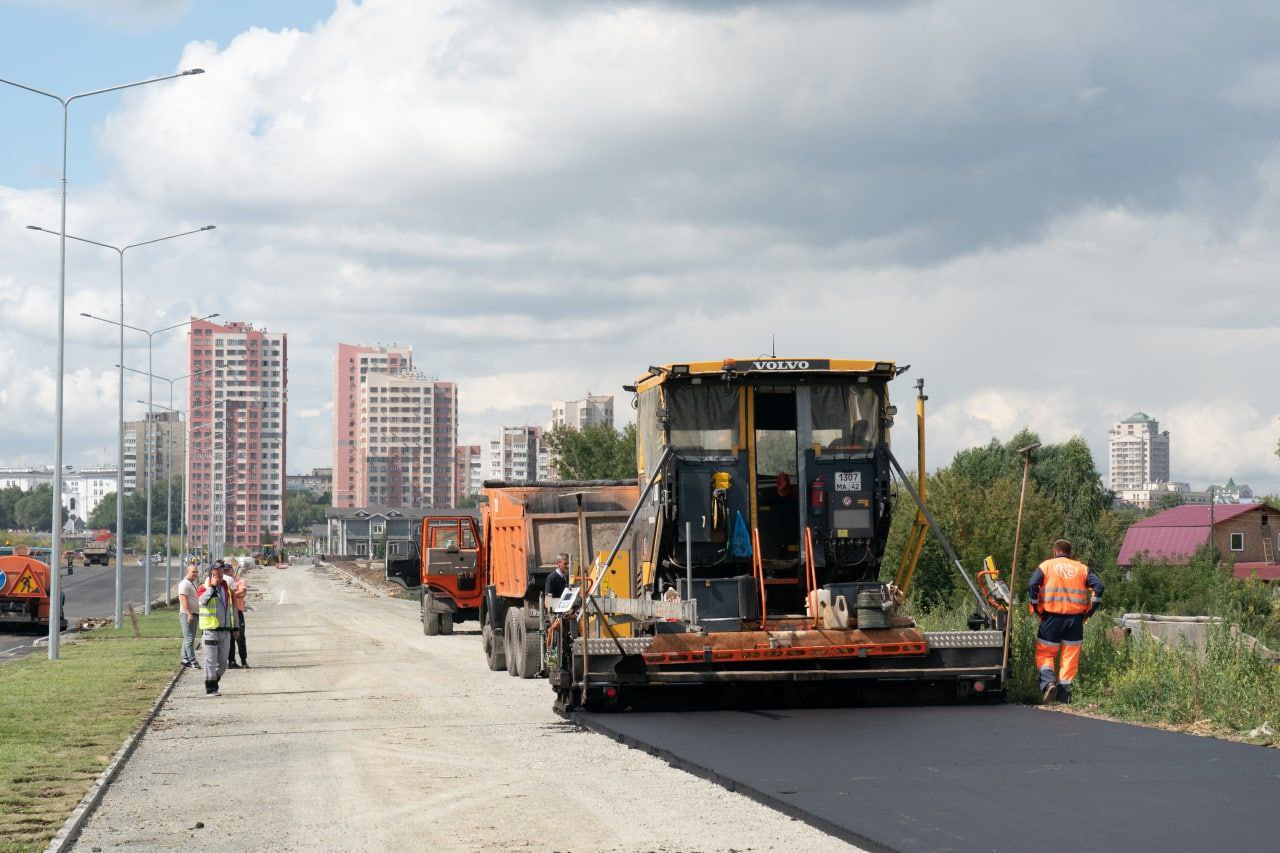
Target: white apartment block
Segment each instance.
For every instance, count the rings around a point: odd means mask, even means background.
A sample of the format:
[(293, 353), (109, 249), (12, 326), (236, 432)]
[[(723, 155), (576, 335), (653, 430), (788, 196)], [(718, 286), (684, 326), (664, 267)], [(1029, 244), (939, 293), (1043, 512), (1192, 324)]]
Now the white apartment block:
[[(153, 485), (163, 481), (168, 470), (175, 476), (183, 476), (185, 469), (185, 423), (181, 413), (155, 411), (149, 416), (144, 415), (144, 420), (125, 421), (124, 440), (124, 472), (126, 493), (145, 487), (149, 466), (153, 471)], [(138, 449), (145, 441), (149, 449), (140, 456)]]
[(484, 454), (480, 445), (459, 445), (455, 452), (455, 476), (458, 492), (458, 499), (469, 497), (480, 493), (483, 484), (485, 467), (484, 460)]
[(1109, 488), (1118, 495), (1126, 491), (1138, 491), (1149, 485), (1165, 483), (1170, 480), (1170, 435), (1168, 431), (1160, 432), (1158, 421), (1143, 412), (1138, 412), (1122, 421), (1114, 423), (1109, 433)]
[(486, 479), (513, 482), (527, 482), (549, 480), (551, 465), (550, 456), (543, 439), (544, 430), (537, 426), (503, 427), (498, 438), (489, 442), (488, 472)]
[(361, 508), (376, 504), (391, 508), (451, 508), (455, 503), (455, 451), (457, 444), (456, 383), (429, 378), (411, 369), (395, 373), (368, 371), (358, 386), (355, 436), (354, 503)]
[[(104, 497), (115, 492), (117, 485), (116, 466), (105, 466), (64, 467), (62, 480), (63, 502), (68, 516), (74, 516), (86, 522)], [(24, 491), (30, 491), (41, 485), (52, 485), (54, 469), (50, 466), (26, 467), (0, 468), (0, 489), (16, 487)]]
[(548, 429), (564, 426), (579, 430), (588, 425), (603, 424), (614, 426), (614, 399), (612, 395), (587, 395), (584, 399), (567, 401), (555, 399), (552, 403), (552, 416)]

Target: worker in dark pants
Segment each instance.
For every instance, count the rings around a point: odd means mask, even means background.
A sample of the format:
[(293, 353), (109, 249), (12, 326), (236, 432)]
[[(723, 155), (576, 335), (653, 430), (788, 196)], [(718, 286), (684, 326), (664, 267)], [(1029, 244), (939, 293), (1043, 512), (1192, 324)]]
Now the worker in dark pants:
[[(229, 666), (236, 668), (249, 668), (247, 657), (247, 644), (245, 630), (246, 584), (242, 575), (228, 581), (232, 595), (233, 606), (236, 612), (236, 628), (234, 645), (231, 651)], [(238, 651), (240, 664), (236, 667), (235, 658)]]
[[(1052, 558), (1041, 563), (1029, 580), (1029, 596), (1032, 609), (1040, 618), (1035, 650), (1036, 665), (1039, 671), (1042, 700), (1047, 704), (1057, 700), (1069, 703), (1078, 669), (1085, 622), (1100, 606), (1104, 588), (1100, 577), (1086, 565), (1073, 559), (1071, 542), (1059, 539), (1054, 544)], [(1054, 665), (1060, 650), (1061, 658), (1056, 674)]]

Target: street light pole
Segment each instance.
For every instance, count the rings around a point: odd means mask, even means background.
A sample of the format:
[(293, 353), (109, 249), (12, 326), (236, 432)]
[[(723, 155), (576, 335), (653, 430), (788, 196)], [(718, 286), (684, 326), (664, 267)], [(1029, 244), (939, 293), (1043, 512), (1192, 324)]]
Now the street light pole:
[[(190, 497), (190, 477), (184, 474), (184, 488), (182, 498), (182, 509), (180, 515), (180, 525), (182, 533), (182, 543), (181, 550), (184, 554), (188, 553), (188, 536), (187, 514), (189, 510)], [(190, 426), (190, 418), (188, 413), (188, 423), (184, 431), (186, 432), (185, 453), (188, 463), (194, 457), (192, 453), (192, 436), (207, 429), (211, 429), (211, 425), (194, 428)]]
[[(114, 624), (117, 629), (122, 626), (123, 614), (124, 515), (124, 376), (123, 372), (125, 316), (124, 311), (124, 269), (125, 253), (131, 249), (215, 229), (212, 224), (203, 227), (145, 241), (119, 246), (72, 235), (65, 235), (68, 239), (109, 249), (117, 253), (119, 262), (119, 322), (118, 431), (118, 456), (116, 518), (116, 562)], [(60, 232), (29, 224), (27, 229), (60, 236)]]
[(60, 226), (60, 242), (55, 390), (55, 423), (53, 489), (51, 528), (50, 583), (49, 660), (57, 660), (60, 656), (60, 632), (62, 616), (60, 585), (62, 506), (62, 482), (65, 327), (66, 239), (67, 179), (69, 107), (76, 100), (185, 76), (204, 73), (202, 69), (196, 68), (174, 74), (76, 94), (66, 98), (22, 83), (0, 78), (0, 82), (59, 101), (63, 111), (61, 165)]
[[(146, 506), (146, 531), (144, 585), (144, 614), (149, 614), (151, 601), (150, 588), (152, 500), (153, 464), (148, 458), (147, 467)], [(153, 339), (156, 334), (184, 327), (196, 322), (219, 316), (217, 312), (203, 317), (194, 318), (156, 330), (148, 330), (125, 323), (121, 323), (81, 311), (80, 316), (139, 332), (148, 336), (148, 365), (147, 376), (151, 375), (153, 344)], [(150, 454), (150, 426), (153, 415), (153, 381), (148, 378), (148, 411), (144, 424), (144, 437), (145, 453)]]
[[(166, 467), (166, 538), (165, 561), (165, 599), (166, 605), (170, 603), (171, 576), (170, 569), (171, 565), (172, 509), (171, 491), (172, 481), (173, 419), (170, 419), (170, 426), (166, 434), (166, 447), (165, 451)], [(154, 404), (159, 408), (164, 409), (172, 414), (181, 414), (181, 411), (173, 408), (174, 384), (191, 377), (213, 372), (216, 368), (210, 368), (171, 379), (132, 368), (123, 368), (135, 373), (146, 375), (151, 379), (158, 379), (169, 384), (169, 407)]]

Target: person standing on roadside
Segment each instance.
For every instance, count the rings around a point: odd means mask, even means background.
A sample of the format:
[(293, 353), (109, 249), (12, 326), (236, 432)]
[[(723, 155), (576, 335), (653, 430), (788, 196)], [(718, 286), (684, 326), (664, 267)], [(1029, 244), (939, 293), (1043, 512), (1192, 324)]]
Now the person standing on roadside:
[(222, 566), (220, 562), (211, 566), (206, 582), (198, 589), (199, 621), (204, 652), (205, 687), (207, 696), (220, 696), (220, 680), (227, 668), (235, 622), (235, 613), (230, 590), (222, 575)]
[[(1039, 675), (1043, 702), (1047, 704), (1057, 700), (1067, 703), (1071, 702), (1073, 683), (1078, 672), (1085, 620), (1100, 607), (1104, 588), (1102, 580), (1091, 568), (1072, 558), (1073, 549), (1070, 542), (1061, 539), (1054, 542), (1052, 558), (1041, 563), (1029, 580), (1028, 587), (1031, 606), (1040, 619), (1035, 648), (1035, 659)], [(1061, 649), (1061, 661), (1055, 675), (1055, 662)]]
[(192, 564), (187, 567), (185, 575), (178, 585), (178, 598), (180, 610), (180, 624), (182, 640), (181, 657), (183, 667), (199, 668), (195, 653), (195, 636), (197, 629), (198, 598), (197, 593), (198, 568)]
[[(229, 664), (232, 668), (249, 668), (245, 630), (245, 601), (247, 588), (241, 569), (239, 576), (234, 576), (228, 580), (236, 617), (235, 644), (231, 651)], [(237, 650), (239, 655), (240, 662), (238, 666), (235, 662)]]

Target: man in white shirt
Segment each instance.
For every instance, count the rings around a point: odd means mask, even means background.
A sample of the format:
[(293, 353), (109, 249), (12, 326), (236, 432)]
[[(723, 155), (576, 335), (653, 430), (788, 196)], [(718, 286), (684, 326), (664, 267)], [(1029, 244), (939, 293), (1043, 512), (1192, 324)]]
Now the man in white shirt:
[(180, 623), (182, 638), (181, 658), (183, 667), (200, 668), (195, 655), (195, 638), (197, 627), (198, 606), (196, 581), (198, 577), (198, 569), (194, 563), (187, 567), (185, 576), (178, 586), (178, 598), (180, 609)]

